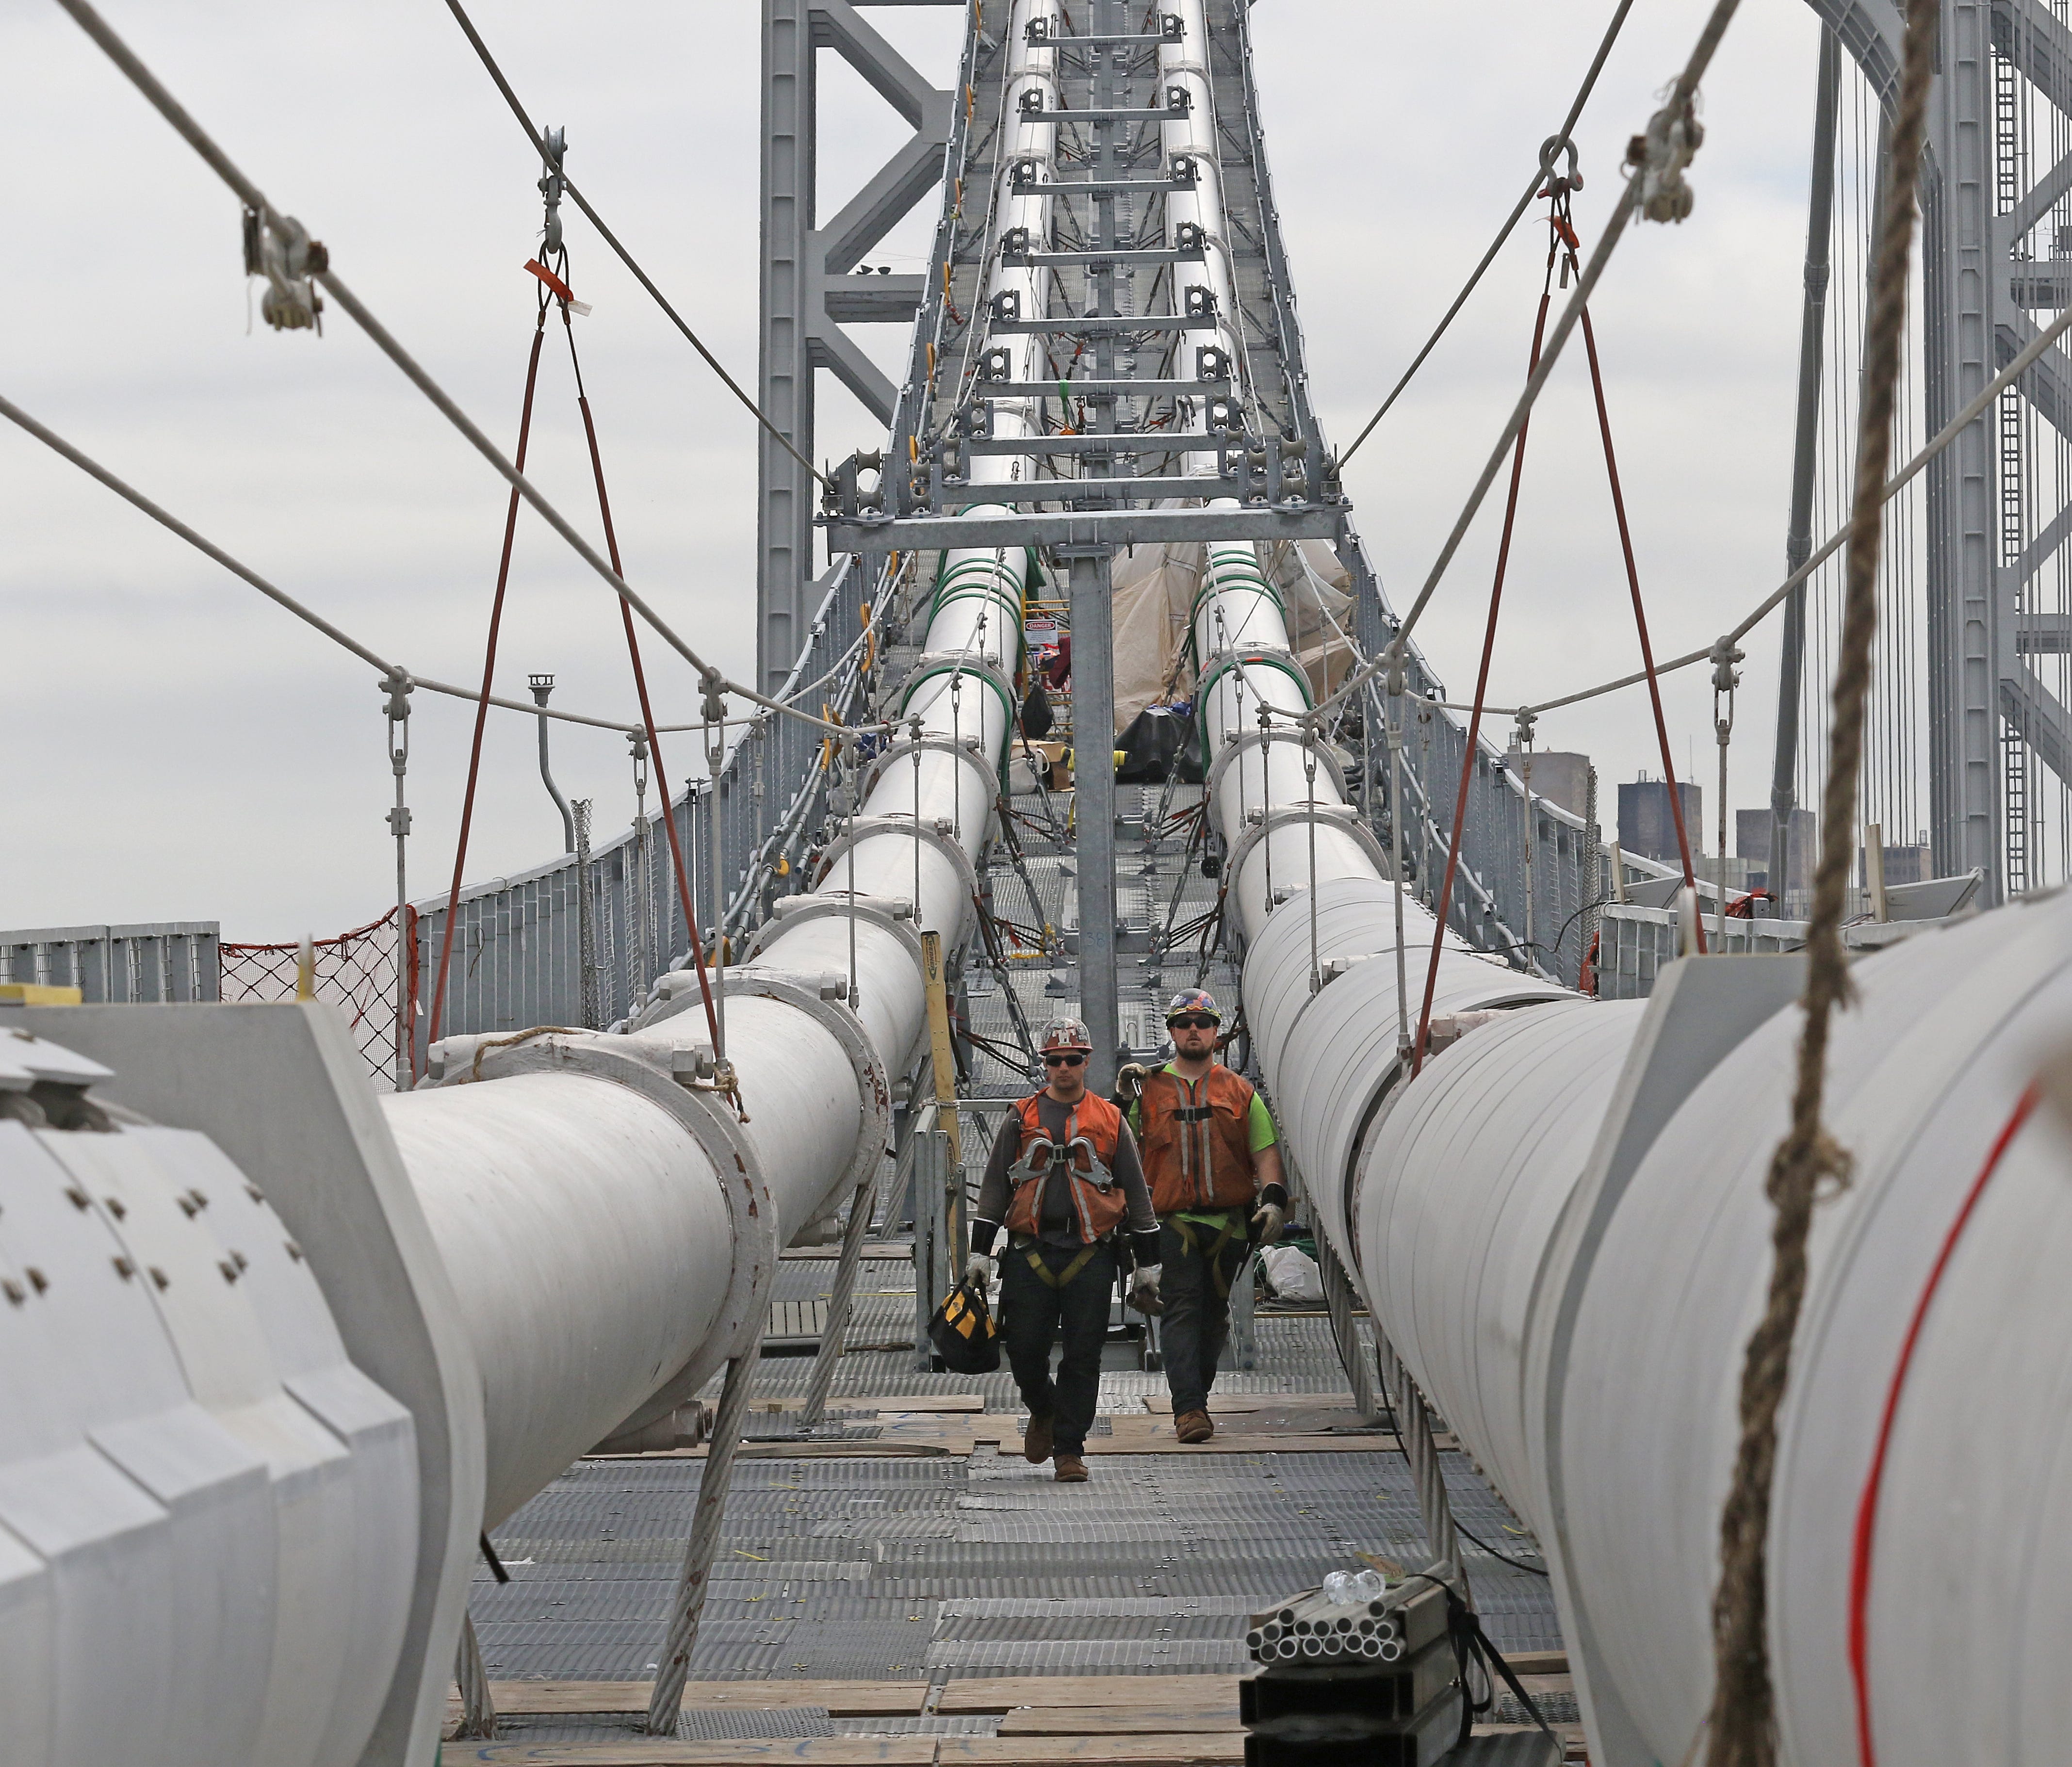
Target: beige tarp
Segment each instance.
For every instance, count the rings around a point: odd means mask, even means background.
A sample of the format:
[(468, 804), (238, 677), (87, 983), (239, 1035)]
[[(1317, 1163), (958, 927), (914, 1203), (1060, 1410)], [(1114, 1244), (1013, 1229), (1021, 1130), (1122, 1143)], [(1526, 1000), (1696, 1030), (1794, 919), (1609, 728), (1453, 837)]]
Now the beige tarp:
[(1114, 685), (1115, 730), (1119, 735), (1147, 707), (1191, 693), (1193, 671), (1179, 653), (1186, 637), (1188, 616), (1201, 573), (1202, 547), (1198, 544), (1138, 546), (1115, 557), (1112, 574), (1114, 622)]
[[(1149, 705), (1190, 697), (1195, 680), (1190, 658), (1183, 655), (1190, 611), (1201, 574), (1202, 548), (1197, 543), (1137, 547), (1117, 557), (1113, 568), (1115, 728), (1119, 735)], [(1276, 542), (1259, 548), (1262, 569), (1281, 594), (1288, 612), (1291, 643), (1317, 697), (1326, 695), (1343, 681), (1353, 657), (1350, 643), (1338, 634), (1350, 630), (1352, 606), (1348, 573), (1330, 547), (1322, 540)]]
[(1322, 698), (1340, 685), (1349, 672), (1355, 655), (1350, 637), (1353, 614), (1350, 575), (1331, 548), (1321, 540), (1275, 542), (1259, 547), (1263, 569), (1284, 598), (1290, 631), (1290, 640), (1316, 697)]

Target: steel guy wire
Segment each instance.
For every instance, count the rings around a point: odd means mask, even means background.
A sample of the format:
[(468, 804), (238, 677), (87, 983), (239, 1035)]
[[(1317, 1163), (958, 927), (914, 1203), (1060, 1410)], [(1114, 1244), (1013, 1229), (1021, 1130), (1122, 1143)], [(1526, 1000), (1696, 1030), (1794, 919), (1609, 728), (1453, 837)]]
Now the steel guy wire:
[[(473, 703), (482, 698), (479, 690), (417, 675), (386, 659), (257, 573), (0, 395), (1, 414), (181, 539), (388, 678), (400, 677), (406, 684)], [(637, 727), (610, 720), (541, 707), (492, 695), (487, 703), (500, 709), (630, 734)]]
[(1564, 146), (1573, 153), (1571, 136), (1634, 2), (1621, 0), (1560, 129), (1543, 145), (1535, 174), (1482, 258), (1424, 346), (1374, 414), (1341, 457), (1341, 465), (1348, 461), (1392, 407), (1437, 346), (1536, 196)]
[[(332, 296), (372, 340), (558, 535), (701, 676), (716, 672), (605, 561), (429, 375), (333, 270), (327, 267), (311, 272), (311, 278)], [(288, 232), (288, 221), (85, 0), (57, 0), (161, 114), (272, 232)], [(791, 717), (828, 729), (834, 727), (730, 680), (727, 690)]]
[[(1956, 440), (2005, 388), (2014, 384), (2072, 327), (2072, 308), (2068, 308), (2041, 333), (1938, 432), (1934, 438), (1883, 486), (1881, 500), (1890, 500)], [(1845, 545), (1848, 531), (1844, 525), (1723, 636), (1736, 644), (1781, 604), (1790, 591)], [(1528, 709), (1539, 713), (1560, 709), (1645, 682), (1648, 676), (1645, 669), (1564, 697), (1533, 703)], [(1364, 684), (1370, 672), (1383, 667), (1391, 644), (1317, 709), (1325, 710)], [(1708, 645), (1655, 665), (1657, 676), (1712, 659), (1713, 646)], [(1435, 701), (1429, 703), (1443, 710), (1470, 709), (1454, 702)], [(1519, 707), (1485, 707), (1486, 712), (1511, 716)]]
[[(1400, 655), (1406, 647), (1411, 632), (1433, 597), (1554, 368), (1630, 222), (1639, 211), (1643, 191), (1655, 175), (1646, 163), (1634, 167), (1586, 267), (1548, 340), (1540, 363), (1531, 375), (1417, 596), (1397, 628), (1388, 650)], [(1738, 6), (1739, 0), (1716, 0), (1685, 66), (1651, 122), (1651, 137), (1656, 121), (1687, 117), (1697, 88)], [(1378, 660), (1349, 678), (1341, 696), (1380, 665)]]
[(822, 486), (832, 489), (831, 483), (775, 424), (730, 374), (678, 312), (569, 178), (557, 156), (549, 154), (547, 140), (534, 126), (516, 94), (458, 0), (447, 0), (448, 6), (543, 162), (552, 167), (565, 194), (581, 208), (601, 236), (730, 392), (771, 438)]

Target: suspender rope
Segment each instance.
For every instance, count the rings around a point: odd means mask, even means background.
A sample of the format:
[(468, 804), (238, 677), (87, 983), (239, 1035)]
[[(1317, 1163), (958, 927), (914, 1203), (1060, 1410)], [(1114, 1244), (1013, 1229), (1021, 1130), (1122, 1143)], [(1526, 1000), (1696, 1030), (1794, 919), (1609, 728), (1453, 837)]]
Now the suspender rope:
[(1740, 679), (1737, 664), (1744, 659), (1742, 651), (1724, 637), (1716, 643), (1714, 655), (1714, 721), (1718, 750), (1719, 792), (1719, 838), (1720, 872), (1716, 902), (1717, 942), (1723, 952), (1725, 947), (1727, 820), (1727, 785), (1729, 741), (1733, 722), (1735, 692)]
[(1524, 886), (1523, 945), (1528, 963), (1536, 970), (1540, 969), (1536, 937), (1536, 888), (1534, 854), (1536, 835), (1531, 783), (1532, 766), (1535, 717), (1530, 709), (1520, 707), (1515, 713), (1515, 739), (1520, 752), (1524, 824), (1523, 865)]
[[(688, 875), (667, 785), (668, 775), (660, 750), (659, 738), (631, 607), (622, 598), (619, 605), (648, 748), (656, 778), (662, 781), (663, 821), (705, 1011), (717, 1058), (725, 1053)], [(594, 479), (608, 553), (614, 571), (624, 576), (592, 413), (586, 397), (568, 306), (564, 302), (562, 315)], [(643, 986), (652, 985), (653, 976), (643, 977)]]
[[(1617, 466), (1597, 351), (1588, 306), (1581, 312), (1581, 323), (1612, 498), (1667, 788), (1670, 807), (1676, 832), (1686, 887), (1695, 890), (1696, 882), (1689, 839), (1675, 773), (1656, 671)], [(1701, 915), (1697, 921), (1697, 952), (1703, 955), (1707, 950)]]
[(633, 849), (635, 873), (639, 881), (634, 894), (635, 922), (634, 984), (636, 992), (645, 986), (652, 972), (654, 943), (652, 935), (652, 882), (648, 821), (644, 806), (648, 775), (649, 751), (643, 732), (628, 732), (636, 799)]
[(417, 959), (414, 928), (407, 894), (406, 846), (412, 818), (405, 798), (409, 748), (409, 699), (413, 684), (402, 670), (393, 668), (384, 684), (388, 750), (395, 785), (395, 803), (386, 816), (396, 846), (397, 1022), (394, 1044), (396, 1091), (409, 1091), (414, 1082), (413, 1023), (414, 983)]
[[(857, 738), (852, 734), (841, 738), (842, 771), (840, 806), (847, 812), (847, 870), (846, 908), (849, 974), (847, 1003), (853, 1013), (859, 1007), (861, 999), (857, 955), (856, 821), (857, 802), (860, 794), (857, 766)], [(917, 902), (914, 912), (919, 913)]]
[(725, 739), (723, 680), (715, 670), (704, 678), (702, 702), (705, 721), (704, 741), (709, 775), (708, 817), (710, 831), (710, 896), (715, 911), (710, 956), (721, 980), (716, 998), (701, 968), (701, 984), (709, 1013), (709, 1025), (713, 1037), (716, 1071), (721, 1085), (736, 1092), (731, 1066), (726, 1059), (724, 968), (726, 955), (727, 934), (725, 890), (722, 768)]
[[(431, 1013), (428, 1025), (427, 1045), (439, 1040), (460, 889), (465, 865), (479, 776), (483, 742), (519, 508), (520, 491), (514, 484), (510, 497), (496, 582), (487, 635), (481, 691), (477, 704), (454, 869), (446, 907)], [(543, 343), (548, 296), (541, 288), (535, 334), (530, 349), (514, 467), (522, 475), (528, 449), (538, 367)]]
[(1309, 992), (1314, 996), (1322, 985), (1319, 949), (1316, 841), (1316, 812), (1315, 782), (1317, 770), (1316, 730), (1314, 716), (1305, 716), (1303, 723), (1304, 743), (1303, 758), (1307, 802), (1305, 819), (1309, 877), (1308, 926), (1309, 949)]
[[(1261, 821), (1260, 847), (1264, 863), (1264, 910), (1269, 914), (1276, 906), (1273, 886), (1272, 830), (1265, 825), (1271, 808), (1269, 765), (1272, 708), (1262, 698), (1258, 707), (1257, 720), (1260, 739), (1261, 775), (1260, 812)], [(1238, 665), (1241, 681), (1244, 677), (1244, 665)]]
[(1392, 660), (1386, 676), (1391, 712), (1385, 717), (1390, 775), (1389, 799), (1394, 863), (1394, 905), (1399, 1062), (1408, 1053), (1411, 1045), (1408, 1001), (1404, 898), (1407, 886), (1402, 760), (1404, 714), (1406, 711), (1404, 669), (1400, 657)]
[[(1510, 554), (1529, 425), (1529, 416), (1519, 425), (1515, 444), (1509, 487), (1470, 725), (1467, 732), (1445, 871), (1434, 909), (1437, 919), (1412, 1059), (1412, 1077), (1420, 1072), (1429, 1041), (1430, 1021), (1452, 892), (1457, 873), (1470, 789), (1475, 762), (1503, 591)], [(1537, 370), (1550, 306), (1553, 273), (1560, 244), (1550, 213), (1550, 243), (1531, 351), (1527, 379)]]
[[(916, 837), (913, 842), (913, 900), (917, 922), (920, 911), (922, 886), (922, 856), (923, 842), (921, 837), (923, 720), (917, 713), (908, 720), (908, 733), (912, 743), (913, 812)], [(1039, 905), (1038, 918), (1042, 918)]]

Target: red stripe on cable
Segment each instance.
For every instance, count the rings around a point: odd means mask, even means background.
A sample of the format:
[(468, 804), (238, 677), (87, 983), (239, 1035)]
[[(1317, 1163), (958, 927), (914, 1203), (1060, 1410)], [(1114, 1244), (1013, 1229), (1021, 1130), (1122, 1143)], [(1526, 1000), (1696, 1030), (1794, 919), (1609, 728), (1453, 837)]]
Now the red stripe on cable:
[(1919, 1336), (1951, 1258), (1982, 1195), (2006, 1152), (2035, 1107), (2038, 1096), (2033, 1086), (2023, 1094), (1993, 1144), (1947, 1234), (1913, 1312), (1887, 1393), (1872, 1461), (1859, 1503), (1854, 1532), (1849, 1584), (1848, 1654), (1855, 1695), (1859, 1759), (1861, 1767), (1875, 1767), (1876, 1755), (1869, 1712), (1868, 1635), (1868, 1606), (1881, 1483), (1892, 1432)]
[(548, 288), (565, 305), (574, 303), (575, 299), (571, 289), (565, 281), (535, 260), (528, 260), (522, 268), (532, 274)]

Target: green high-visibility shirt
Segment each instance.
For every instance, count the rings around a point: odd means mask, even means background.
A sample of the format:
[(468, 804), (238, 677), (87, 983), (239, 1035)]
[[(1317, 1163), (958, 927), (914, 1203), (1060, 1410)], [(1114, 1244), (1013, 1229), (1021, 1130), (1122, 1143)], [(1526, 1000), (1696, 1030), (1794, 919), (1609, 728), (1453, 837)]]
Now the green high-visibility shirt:
[[(1278, 1143), (1277, 1129), (1268, 1110), (1255, 1089), (1251, 1100), (1248, 1125), (1248, 1147), (1253, 1154)], [(1134, 1134), (1142, 1135), (1141, 1102), (1133, 1101), (1125, 1115)], [(1178, 1075), (1176, 1065), (1170, 1061), (1161, 1071)]]

